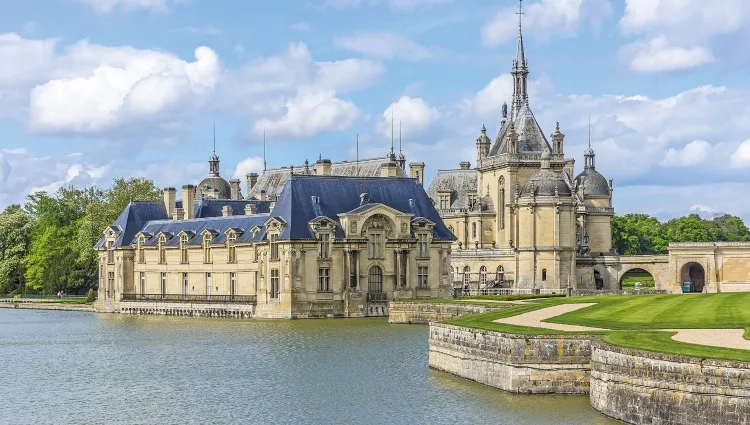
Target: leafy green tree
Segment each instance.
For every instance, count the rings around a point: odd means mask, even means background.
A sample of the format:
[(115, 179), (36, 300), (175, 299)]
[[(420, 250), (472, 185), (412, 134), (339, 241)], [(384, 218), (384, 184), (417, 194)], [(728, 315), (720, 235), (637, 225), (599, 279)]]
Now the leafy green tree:
[(31, 217), (23, 211), (20, 205), (12, 205), (0, 214), (0, 293), (22, 293), (25, 285), (25, 258), (28, 251), (33, 223)]
[(667, 252), (668, 243), (664, 237), (661, 223), (654, 217), (644, 214), (628, 214), (623, 216), (615, 216), (613, 220), (613, 244), (618, 253), (622, 255), (657, 254)]
[(719, 235), (715, 233), (716, 227), (709, 225), (708, 221), (703, 219), (697, 214), (690, 214), (690, 215), (672, 219), (664, 223), (664, 234), (666, 239), (670, 242), (706, 242), (718, 240)]
[(740, 218), (729, 214), (721, 214), (723, 215), (718, 215), (708, 222), (712, 228), (711, 232), (717, 236), (717, 240), (734, 242), (739, 241), (750, 241), (750, 231)]

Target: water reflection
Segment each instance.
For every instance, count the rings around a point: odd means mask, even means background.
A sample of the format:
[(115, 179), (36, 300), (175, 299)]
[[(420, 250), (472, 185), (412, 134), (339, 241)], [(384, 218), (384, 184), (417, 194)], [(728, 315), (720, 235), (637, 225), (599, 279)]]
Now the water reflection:
[(587, 396), (531, 396), (510, 394), (426, 368), (427, 326), (388, 325), (385, 319), (272, 321), (109, 315), (68, 312), (0, 310), (0, 356), (5, 362), (0, 385), (10, 389), (0, 412), (1, 423), (129, 423), (394, 424), (490, 423), (526, 425), (537, 424), (617, 424), (590, 409)]

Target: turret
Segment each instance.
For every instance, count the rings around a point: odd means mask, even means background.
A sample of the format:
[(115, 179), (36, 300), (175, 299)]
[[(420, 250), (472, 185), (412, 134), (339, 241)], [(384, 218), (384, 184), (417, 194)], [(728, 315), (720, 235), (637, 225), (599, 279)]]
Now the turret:
[(564, 139), (565, 135), (560, 131), (560, 127), (559, 122), (557, 122), (555, 132), (551, 134), (552, 144), (552, 154), (562, 155), (564, 152)]
[(481, 164), (483, 159), (489, 155), (490, 145), (490, 140), (486, 133), (486, 128), (483, 124), (480, 135), (476, 140), (477, 158), (477, 167)]

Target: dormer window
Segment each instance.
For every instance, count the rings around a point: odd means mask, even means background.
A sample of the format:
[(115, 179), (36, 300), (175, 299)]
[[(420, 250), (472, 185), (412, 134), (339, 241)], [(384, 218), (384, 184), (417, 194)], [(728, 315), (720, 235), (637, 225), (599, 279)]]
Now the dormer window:
[(450, 207), (450, 194), (443, 194), (439, 195), (439, 209), (449, 209)]
[(213, 236), (209, 233), (205, 233), (203, 236), (203, 251), (204, 263), (211, 263), (212, 261), (211, 249), (210, 244), (212, 237)]
[(235, 244), (236, 242), (237, 236), (235, 232), (229, 232), (227, 235), (228, 263), (236, 263), (237, 259), (236, 258), (236, 248)]
[(110, 264), (114, 264), (114, 241), (109, 240), (111, 241), (107, 241), (106, 247), (107, 251), (107, 263)]
[(269, 234), (270, 254), (270, 260), (274, 261), (278, 261), (279, 259), (278, 234), (271, 234), (270, 236)]
[(158, 244), (159, 264), (166, 264), (166, 254), (165, 250), (166, 236), (162, 234), (163, 235), (159, 235)]
[(142, 263), (141, 264), (145, 263), (145, 250), (144, 246), (145, 242), (145, 237), (143, 236), (139, 236), (137, 240), (137, 253), (138, 263)]
[(179, 249), (180, 247), (180, 252), (181, 264), (185, 264), (189, 263), (188, 250), (188, 239), (189, 239), (187, 234), (184, 233), (180, 235), (180, 244)]
[(318, 250), (319, 248), (319, 258), (324, 259), (330, 258), (330, 233), (321, 233), (319, 237)]

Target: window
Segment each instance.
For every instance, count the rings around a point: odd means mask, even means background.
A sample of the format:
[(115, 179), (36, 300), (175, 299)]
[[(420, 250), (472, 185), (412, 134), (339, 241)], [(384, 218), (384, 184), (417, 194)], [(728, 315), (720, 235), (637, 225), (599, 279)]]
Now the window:
[(228, 253), (228, 263), (236, 263), (237, 259), (236, 258), (236, 248), (235, 244), (236, 240), (236, 233), (230, 232), (227, 237)]
[(279, 285), (279, 269), (270, 269), (270, 299), (278, 299), (280, 290)]
[(330, 291), (330, 268), (319, 268), (318, 283), (318, 292), (326, 292)]
[(211, 249), (210, 247), (211, 235), (207, 233), (207, 234), (204, 235), (203, 240), (204, 263), (212, 263)]
[(189, 292), (189, 282), (188, 273), (182, 273), (182, 277), (183, 289), (182, 287), (183, 292), (183, 296), (187, 296)]
[(542, 281), (546, 281), (547, 279), (547, 271), (546, 269), (542, 269)]
[(468, 286), (470, 282), (470, 270), (469, 266), (465, 266), (464, 271), (464, 284)]
[(440, 195), (439, 198), (439, 205), (440, 209), (449, 209), (450, 207), (450, 196), (451, 195), (448, 194), (444, 195)]
[(274, 234), (270, 235), (270, 260), (279, 260), (279, 251), (278, 244), (277, 239), (278, 241), (278, 236), (279, 235)]
[(476, 222), (472, 223), (472, 238), (476, 239), (477, 235), (477, 233)]
[(498, 266), (496, 272), (496, 281), (501, 282), (504, 280), (504, 270), (503, 266)]
[(326, 233), (322, 233), (319, 238), (319, 258), (329, 258), (330, 254), (330, 234)]
[(144, 237), (139, 237), (138, 240), (138, 248), (137, 246), (138, 252), (138, 262), (141, 263), (145, 263), (145, 249), (143, 245), (145, 241)]
[(415, 176), (418, 181), (420, 178), (419, 171), (415, 171)]
[(505, 228), (505, 189), (501, 187), (500, 192), (499, 200), (500, 206), (499, 204), (500, 218), (500, 228), (503, 229)]
[(375, 293), (382, 292), (383, 288), (383, 275), (382, 270), (379, 266), (375, 265), (369, 269), (368, 276), (368, 287), (370, 293)]
[(162, 272), (161, 275), (161, 294), (164, 295), (166, 294), (166, 282), (167, 284), (166, 272)]
[(382, 247), (383, 233), (371, 233), (368, 242), (368, 248), (369, 258), (373, 259), (382, 258)]
[(159, 235), (158, 246), (159, 260), (159, 264), (166, 264), (166, 254), (165, 250), (164, 245), (166, 241), (166, 237), (162, 234), (160, 237)]
[(187, 246), (188, 242), (188, 235), (184, 233), (180, 235), (180, 245), (181, 263), (186, 265), (189, 261), (188, 254), (188, 250)]
[(112, 241), (108, 241), (107, 244), (107, 263), (110, 264), (114, 264), (114, 242)]
[(421, 258), (429, 258), (429, 235), (426, 233), (419, 233), (417, 236), (418, 240), (417, 245), (417, 256)]
[(468, 204), (469, 210), (473, 210), (476, 205), (477, 197), (475, 194), (473, 195), (468, 195)]
[(111, 290), (112, 292), (114, 289), (115, 280), (115, 276), (114, 272), (108, 272), (108, 280), (107, 293), (109, 296)]
[(487, 268), (484, 266), (483, 265), (480, 269), (480, 282), (482, 286), (486, 286), (487, 282)]
[(236, 292), (236, 274), (233, 272), (231, 272), (230, 275), (230, 294), (233, 298), (235, 296)]
[(428, 267), (426, 266), (419, 266), (418, 268), (418, 272), (417, 276), (418, 278), (417, 285), (418, 283), (418, 288), (423, 289), (427, 289), (428, 287)]
[(259, 257), (258, 248), (257, 244), (253, 244), (253, 262), (257, 262)]
[(140, 272), (140, 294), (145, 294), (145, 272)]
[(206, 295), (210, 296), (211, 295), (212, 283), (212, 275), (209, 271), (207, 274), (206, 272)]

